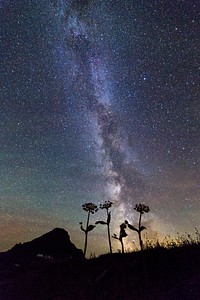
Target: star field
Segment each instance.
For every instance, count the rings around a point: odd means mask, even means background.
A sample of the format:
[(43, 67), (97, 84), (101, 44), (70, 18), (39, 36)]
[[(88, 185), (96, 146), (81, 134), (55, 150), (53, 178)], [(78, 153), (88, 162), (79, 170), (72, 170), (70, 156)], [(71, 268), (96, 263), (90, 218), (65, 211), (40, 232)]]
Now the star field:
[[(137, 221), (137, 214), (133, 209), (136, 203), (144, 203), (150, 207), (150, 212), (144, 219), (149, 237), (157, 235), (161, 238), (167, 234), (176, 234), (176, 232), (194, 232), (195, 227), (199, 228), (200, 194), (199, 180), (200, 176), (200, 58), (199, 48), (200, 34), (200, 6), (198, 1), (149, 1), (145, 0), (107, 1), (102, 0), (74, 1), (55, 0), (35, 1), (15, 1), (5, 0), (0, 4), (1, 12), (1, 70), (0, 93), (0, 166), (1, 228), (0, 239), (2, 252), (17, 243), (29, 240), (55, 227), (62, 227), (68, 230), (72, 240), (78, 247), (83, 248), (83, 236), (79, 226), (79, 221), (85, 221), (86, 216), (82, 210), (82, 204), (86, 202), (103, 203), (105, 199), (113, 202), (113, 220), (111, 224), (112, 233), (118, 232), (120, 224), (127, 218), (132, 224)], [(106, 233), (98, 226), (90, 235), (90, 252), (101, 253), (107, 251)], [(132, 249), (131, 237), (126, 247)], [(98, 217), (94, 214), (92, 222), (102, 214), (98, 211)], [(113, 241), (113, 248), (117, 250), (117, 242)]]

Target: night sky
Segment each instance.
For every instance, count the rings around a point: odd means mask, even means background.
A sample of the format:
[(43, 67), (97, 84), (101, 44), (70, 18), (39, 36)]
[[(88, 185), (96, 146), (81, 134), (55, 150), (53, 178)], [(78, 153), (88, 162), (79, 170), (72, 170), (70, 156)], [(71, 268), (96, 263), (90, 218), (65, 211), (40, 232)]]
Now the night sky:
[[(79, 226), (79, 222), (85, 222), (87, 214), (81, 209), (84, 202), (92, 202), (98, 205), (106, 200), (113, 201), (111, 231), (118, 234), (120, 224), (126, 219), (133, 224), (137, 224), (138, 213), (133, 210), (136, 203), (144, 203), (150, 207), (150, 212), (143, 217), (149, 238), (195, 232), (195, 226), (199, 229), (200, 201), (200, 20), (200, 4), (198, 0), (73, 0), (1, 0), (0, 11), (1, 44), (0, 89), (0, 251), (7, 250), (16, 243), (28, 241), (56, 227), (63, 227), (69, 232), (71, 239), (79, 248), (83, 248), (84, 235)], [(106, 228), (100, 225), (89, 234), (88, 254), (108, 252)], [(137, 239), (133, 232), (129, 232), (125, 249), (135, 249), (132, 240)], [(100, 211), (92, 215), (91, 223), (105, 218), (105, 211)], [(120, 245), (113, 239), (113, 247), (116, 252)]]

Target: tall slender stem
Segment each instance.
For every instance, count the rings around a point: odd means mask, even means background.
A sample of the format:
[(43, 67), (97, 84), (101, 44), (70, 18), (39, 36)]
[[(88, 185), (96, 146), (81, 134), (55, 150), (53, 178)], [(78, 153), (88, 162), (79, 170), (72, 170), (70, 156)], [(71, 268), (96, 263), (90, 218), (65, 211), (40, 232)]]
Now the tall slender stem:
[(87, 243), (88, 231), (89, 221), (90, 215), (90, 211), (88, 211), (87, 224), (86, 223), (85, 237), (85, 241), (84, 252), (84, 256), (86, 256)]
[(140, 227), (141, 229), (141, 223), (142, 213), (140, 213), (139, 222), (139, 232), (138, 233), (139, 237), (139, 241), (141, 249), (142, 251), (143, 249), (143, 244), (141, 236), (141, 232)]
[(124, 253), (124, 247), (123, 240), (121, 238), (120, 240), (122, 248), (122, 253)]
[(139, 221), (139, 230), (141, 226), (141, 220), (142, 214), (140, 212)]
[[(108, 222), (107, 226), (108, 232), (108, 236), (109, 244), (110, 252), (112, 255), (112, 248), (111, 244), (110, 231), (110, 227)], [(108, 216), (108, 209), (106, 210), (107, 212), (107, 218)]]

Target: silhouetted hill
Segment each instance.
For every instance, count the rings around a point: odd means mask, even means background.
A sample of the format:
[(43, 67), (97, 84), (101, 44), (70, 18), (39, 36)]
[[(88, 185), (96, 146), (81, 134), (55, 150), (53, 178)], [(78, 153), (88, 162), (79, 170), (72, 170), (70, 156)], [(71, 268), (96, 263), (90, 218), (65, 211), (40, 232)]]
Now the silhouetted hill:
[(4, 253), (0, 253), (0, 267), (7, 264), (22, 264), (30, 262), (38, 256), (57, 258), (63, 258), (61, 259), (72, 258), (84, 258), (82, 250), (76, 248), (76, 247), (70, 240), (68, 232), (60, 228), (56, 228), (51, 231), (29, 242), (26, 242), (22, 244), (17, 244), (10, 250)]
[(56, 228), (51, 231), (29, 242), (24, 243), (15, 245), (10, 251), (12, 252), (10, 253), (18, 253), (35, 255), (39, 254), (48, 255), (54, 258), (80, 257), (84, 257), (83, 256), (82, 250), (76, 248), (76, 247), (72, 242), (71, 244), (70, 238), (68, 232), (63, 229), (59, 228)]

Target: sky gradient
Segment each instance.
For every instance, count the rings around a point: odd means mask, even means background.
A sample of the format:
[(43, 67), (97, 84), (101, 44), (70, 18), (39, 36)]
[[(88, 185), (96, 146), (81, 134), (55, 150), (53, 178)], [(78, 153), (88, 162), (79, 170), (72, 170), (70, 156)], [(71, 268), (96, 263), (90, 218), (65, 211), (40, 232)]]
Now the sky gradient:
[[(77, 247), (83, 248), (84, 237), (78, 223), (86, 220), (86, 213), (81, 209), (84, 202), (92, 202), (98, 205), (106, 200), (113, 201), (111, 231), (118, 234), (120, 224), (126, 219), (135, 225), (139, 217), (134, 210), (135, 203), (144, 203), (150, 207), (150, 212), (144, 216), (144, 223), (149, 237), (188, 232), (194, 232), (196, 226), (199, 230), (200, 198), (200, 32), (200, 1), (175, 0), (161, 1), (135, 0), (116, 1), (98, 0), (70, 1), (4, 0), (0, 3), (1, 52), (0, 109), (0, 209), (0, 251), (7, 250), (16, 243), (30, 240), (56, 227), (66, 228)], [(101, 225), (89, 234), (89, 253), (100, 253), (108, 251), (106, 229)], [(126, 243), (126, 249), (135, 249), (132, 240), (136, 239), (134, 233), (126, 231), (130, 234)], [(104, 217), (104, 211), (100, 211), (92, 216), (91, 223)], [(115, 252), (119, 247), (116, 241), (112, 240)]]

